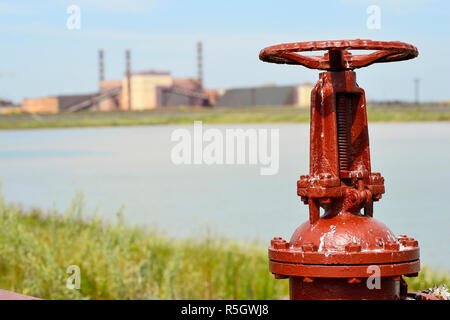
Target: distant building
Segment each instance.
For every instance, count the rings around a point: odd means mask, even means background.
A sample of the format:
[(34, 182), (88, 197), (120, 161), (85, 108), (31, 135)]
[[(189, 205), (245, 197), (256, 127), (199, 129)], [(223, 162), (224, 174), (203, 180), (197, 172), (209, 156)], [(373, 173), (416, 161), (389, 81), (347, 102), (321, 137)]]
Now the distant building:
[(4, 114), (17, 113), (21, 111), (20, 106), (16, 105), (11, 101), (7, 100), (4, 100), (0, 98), (0, 114)]
[(24, 98), (22, 101), (22, 110), (26, 112), (37, 113), (54, 113), (68, 110), (72, 106), (84, 101), (92, 99), (96, 94), (81, 94), (79, 95), (66, 95), (52, 96), (40, 98)]
[(450, 100), (441, 100), (437, 101), (437, 104), (440, 105), (450, 105)]
[(301, 108), (308, 108), (310, 105), (310, 97), (313, 87), (310, 83), (305, 83), (298, 86), (281, 86), (269, 85), (251, 88), (237, 88), (226, 90), (217, 100), (215, 106), (220, 107), (259, 106), (268, 106), (291, 105), (297, 106)]
[(204, 92), (208, 97), (210, 107), (216, 105), (216, 103), (218, 99), (221, 95), (221, 93), (219, 90), (209, 89), (205, 89)]
[(0, 107), (4, 107), (13, 105), (13, 103), (11, 101), (2, 99), (0, 97)]
[(209, 105), (209, 95), (205, 92), (202, 89), (200, 81), (198, 79), (184, 78), (173, 78), (173, 86), (168, 88), (162, 88), (160, 92), (160, 98), (159, 105), (163, 107), (180, 106), (205, 106)]
[[(171, 77), (169, 72), (164, 72), (149, 71), (145, 72), (137, 72), (131, 74), (131, 110), (139, 110), (154, 109), (161, 105), (160, 100), (161, 90), (164, 88), (170, 88), (173, 84), (173, 78)], [(128, 92), (127, 79), (125, 76), (122, 81), (122, 104), (127, 110), (128, 106)]]
[[(203, 92), (201, 85), (198, 79), (186, 78), (173, 78), (169, 72), (160, 72), (152, 70), (151, 71), (131, 73), (131, 110), (144, 110), (164, 107), (183, 106), (204, 106), (209, 104), (209, 96)], [(122, 79), (122, 94), (121, 101), (123, 109), (127, 109), (128, 103), (128, 93), (127, 78)]]
[(301, 108), (310, 108), (311, 96), (311, 92), (314, 86), (310, 83), (306, 82), (301, 85), (297, 87), (297, 100), (295, 104), (294, 102), (295, 105)]
[(200, 83), (197, 79), (183, 78), (173, 78), (169, 72), (152, 71), (138, 72), (131, 73), (130, 79), (131, 95), (131, 104), (129, 109), (128, 102), (128, 81), (126, 76), (121, 80), (104, 80), (99, 83), (100, 88), (98, 93), (93, 94), (52, 96), (41, 98), (25, 98), (22, 102), (22, 108), (24, 112), (40, 113), (73, 112), (82, 110), (101, 111), (128, 110), (146, 110), (165, 107), (178, 106), (206, 106), (210, 104), (210, 96), (203, 92)]
[(100, 82), (100, 95), (108, 95), (91, 106), (90, 110), (95, 111), (106, 111), (121, 110), (125, 109), (125, 105), (122, 104), (122, 80), (104, 80)]

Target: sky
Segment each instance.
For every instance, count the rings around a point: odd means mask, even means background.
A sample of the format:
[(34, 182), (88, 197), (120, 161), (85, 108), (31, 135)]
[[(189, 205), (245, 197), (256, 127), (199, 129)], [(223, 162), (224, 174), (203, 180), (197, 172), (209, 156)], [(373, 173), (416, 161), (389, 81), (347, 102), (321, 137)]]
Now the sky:
[[(352, 39), (358, 38), (385, 41), (401, 41), (415, 45), (419, 51), (419, 57), (413, 60), (393, 63), (377, 64), (356, 71), (358, 84), (365, 89), (368, 99), (414, 101), (414, 78), (420, 78), (420, 101), (450, 100), (449, 63), (445, 59), (450, 52), (450, 0), (372, 0), (272, 1), (163, 0), (39, 0), (4, 1), (0, 0), (0, 35), (1, 39), (0, 62), (0, 98), (20, 102), (22, 98), (62, 94), (90, 93), (98, 90), (98, 49), (105, 49), (105, 77), (110, 80), (122, 78), (125, 70), (124, 51), (131, 49), (133, 72), (151, 69), (169, 71), (176, 77), (196, 77), (196, 42), (202, 40), (204, 51), (204, 84), (206, 88), (227, 88), (256, 86), (272, 83), (279, 85), (299, 84), (306, 81), (316, 83), (319, 71), (298, 66), (262, 63), (258, 58), (259, 51), (264, 47), (281, 43), (317, 40)], [(67, 10), (72, 4), (80, 7), (80, 29), (69, 29), (66, 24), (71, 15)], [(366, 10), (374, 4), (380, 9), (380, 29), (368, 29), (367, 22), (374, 13)]]

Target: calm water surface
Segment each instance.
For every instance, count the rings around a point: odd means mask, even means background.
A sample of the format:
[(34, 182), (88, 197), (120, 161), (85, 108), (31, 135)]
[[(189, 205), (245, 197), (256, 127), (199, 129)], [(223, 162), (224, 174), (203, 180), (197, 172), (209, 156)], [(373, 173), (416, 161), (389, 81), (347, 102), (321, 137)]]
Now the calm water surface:
[[(65, 210), (78, 189), (84, 192), (88, 210), (98, 208), (105, 218), (115, 218), (117, 212), (123, 205), (125, 218), (129, 223), (155, 226), (173, 236), (192, 235), (204, 229), (206, 225), (213, 231), (238, 239), (259, 239), (267, 243), (275, 236), (289, 238), (296, 227), (308, 218), (307, 209), (296, 195), (296, 181), (299, 175), (308, 173), (309, 126), (305, 124), (279, 124), (275, 125), (224, 125), (216, 127), (222, 130), (229, 128), (280, 128), (280, 169), (277, 175), (260, 177), (258, 165), (208, 166), (204, 165), (178, 166), (171, 163), (170, 152), (174, 143), (170, 141), (171, 134), (177, 126), (29, 130), (0, 132), (0, 177), (5, 198), (10, 201), (23, 203), (26, 207), (37, 206)], [(450, 173), (450, 123), (409, 123), (381, 124), (370, 124), (372, 169), (385, 177), (386, 194), (374, 207), (374, 217), (384, 222), (397, 234), (406, 234), (420, 240), (422, 262), (450, 271), (450, 210), (448, 206)]]

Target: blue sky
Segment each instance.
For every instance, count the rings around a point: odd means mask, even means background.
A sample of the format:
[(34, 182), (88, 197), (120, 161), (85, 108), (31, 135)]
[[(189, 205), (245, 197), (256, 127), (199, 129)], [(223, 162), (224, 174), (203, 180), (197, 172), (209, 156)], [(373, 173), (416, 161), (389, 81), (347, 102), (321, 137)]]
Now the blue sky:
[[(130, 48), (132, 52), (132, 67), (134, 71), (149, 69), (168, 70), (176, 77), (196, 77), (196, 41), (202, 40), (204, 48), (204, 69), (205, 86), (209, 88), (224, 88), (261, 85), (266, 83), (293, 84), (307, 81), (316, 82), (319, 72), (302, 67), (269, 64), (258, 61), (258, 53), (263, 47), (285, 42), (356, 38), (391, 41), (398, 40), (410, 43), (418, 47), (419, 57), (411, 61), (374, 65), (357, 71), (359, 85), (365, 89), (368, 98), (413, 100), (413, 78), (421, 78), (420, 100), (450, 100), (450, 65), (446, 58), (450, 52), (450, 2), (442, 0), (383, 0), (273, 1), (153, 0), (69, 0), (23, 0), (24, 1), (0, 1), (0, 33), (2, 46), (0, 52), (0, 97), (18, 102), (24, 97), (91, 92), (96, 91), (98, 78), (97, 57), (99, 47), (105, 50), (105, 74), (107, 79), (121, 78), (124, 71), (124, 50)], [(81, 30), (70, 30), (65, 26), (69, 15), (65, 10), (73, 3), (81, 8)], [(375, 4), (381, 8), (381, 29), (367, 29), (366, 22), (369, 16), (366, 12), (367, 7)]]

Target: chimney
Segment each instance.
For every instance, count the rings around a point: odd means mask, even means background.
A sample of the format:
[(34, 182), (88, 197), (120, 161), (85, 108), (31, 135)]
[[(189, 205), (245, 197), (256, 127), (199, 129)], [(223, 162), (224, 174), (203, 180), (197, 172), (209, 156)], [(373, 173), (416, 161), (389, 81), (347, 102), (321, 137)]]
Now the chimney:
[(203, 90), (203, 64), (202, 47), (202, 43), (200, 40), (197, 44), (197, 59), (198, 77), (197, 77), (200, 84), (200, 89)]
[(99, 53), (98, 57), (99, 65), (99, 82), (105, 81), (104, 80), (104, 53), (103, 49), (100, 49), (98, 53)]
[(127, 94), (128, 92), (127, 99), (127, 104), (128, 110), (131, 110), (131, 57), (130, 50), (126, 50), (126, 55), (125, 53), (126, 59), (126, 68), (127, 88)]

